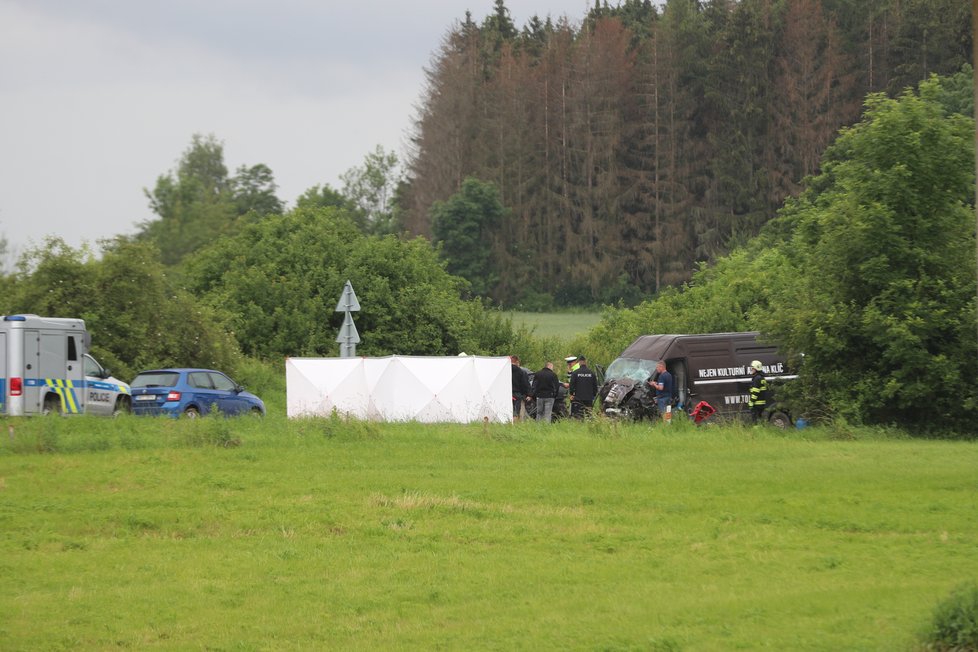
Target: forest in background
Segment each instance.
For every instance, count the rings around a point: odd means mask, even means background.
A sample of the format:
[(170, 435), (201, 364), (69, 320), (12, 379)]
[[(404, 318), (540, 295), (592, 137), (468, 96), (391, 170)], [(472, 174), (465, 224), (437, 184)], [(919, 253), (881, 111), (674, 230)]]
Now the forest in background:
[[(143, 224), (140, 233), (100, 242), (100, 251), (73, 249), (55, 236), (21, 256), (14, 274), (0, 274), (0, 312), (82, 317), (96, 336), (93, 351), (126, 379), (140, 369), (158, 366), (204, 366), (233, 371), (257, 360), (277, 364), (285, 356), (335, 355), (339, 318), (334, 306), (346, 280), (352, 280), (363, 308), (356, 316), (362, 355), (518, 354), (533, 367), (566, 354), (567, 344), (538, 337), (512, 324), (487, 298), (518, 265), (502, 266), (486, 239), (499, 222), (514, 219), (497, 182), (466, 176), (456, 192), (430, 206), (432, 240), (402, 231), (415, 179), (398, 177), (396, 158), (379, 148), (344, 176), (340, 192), (326, 185), (309, 188), (290, 208), (277, 197), (273, 173), (263, 164), (227, 170), (220, 140), (196, 135), (177, 165), (145, 193), (157, 218)], [(859, 121), (838, 132), (800, 188), (754, 236), (731, 236), (731, 252), (698, 264), (690, 282), (663, 287), (633, 308), (608, 307), (600, 324), (569, 347), (598, 362), (610, 362), (632, 338), (642, 333), (758, 330), (779, 345), (801, 370), (793, 414), (913, 427), (917, 433), (975, 434), (978, 409), (975, 372), (974, 145), (973, 69), (964, 64), (959, 72), (927, 80), (892, 97), (883, 92), (867, 94)], [(486, 231), (468, 229), (471, 220)]]
[[(623, 301), (630, 305), (689, 280), (700, 262), (711, 262), (757, 234), (788, 198), (798, 194), (803, 178), (818, 173), (821, 155), (840, 129), (858, 119), (867, 93), (881, 91), (893, 96), (933, 74), (953, 74), (971, 59), (970, 2), (959, 0), (669, 0), (660, 7), (647, 0), (626, 0), (613, 7), (598, 1), (580, 24), (535, 17), (520, 29), (513, 23), (503, 0), (495, 0), (495, 11), (479, 25), (468, 15), (447, 34), (428, 71), (405, 183), (398, 192), (400, 225), (410, 234), (427, 236), (442, 244), (449, 268), (499, 303), (533, 309)], [(461, 193), (469, 202), (449, 213), (453, 224), (446, 229), (445, 204)], [(488, 191), (494, 192), (495, 210), (465, 210), (465, 205), (485, 206)]]

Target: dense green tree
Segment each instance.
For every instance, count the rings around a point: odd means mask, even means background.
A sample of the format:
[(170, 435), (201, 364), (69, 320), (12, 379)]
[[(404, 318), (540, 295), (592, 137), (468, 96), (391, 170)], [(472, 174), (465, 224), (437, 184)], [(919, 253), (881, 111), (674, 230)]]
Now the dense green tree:
[(86, 248), (74, 249), (58, 238), (49, 238), (43, 246), (29, 250), (20, 261), (18, 274), (0, 300), (1, 313), (28, 312), (50, 316), (83, 318), (92, 336), (92, 353), (120, 378), (129, 379), (142, 369), (161, 366), (198, 366), (218, 368), (233, 373), (240, 357), (235, 339), (223, 327), (223, 316), (202, 305), (186, 291), (178, 287), (166, 273), (158, 252), (151, 244), (122, 238), (103, 243), (101, 256)]
[(286, 356), (329, 356), (338, 353), (335, 340), (343, 315), (334, 311), (346, 280), (351, 280), (362, 309), (354, 316), (362, 340), (357, 352), (366, 355), (408, 354), (453, 355), (461, 351), (484, 353), (492, 335), (474, 328), (478, 305), (460, 299), (463, 282), (447, 273), (426, 239), (400, 240), (392, 236), (364, 236), (341, 209), (328, 209), (296, 209), (283, 216), (271, 216), (224, 238), (198, 253), (188, 264), (188, 285), (206, 302), (232, 314), (231, 326), (244, 352), (266, 358)]
[(178, 263), (184, 256), (212, 240), (226, 230), (237, 214), (231, 197), (227, 171), (223, 157), (223, 145), (212, 136), (205, 137), (194, 135), (190, 146), (184, 153), (175, 171), (159, 177), (153, 191), (144, 191), (150, 201), (150, 207), (159, 219), (143, 223), (139, 237), (154, 243), (159, 247), (164, 262), (170, 265)]
[(396, 190), (401, 180), (398, 158), (394, 152), (386, 152), (382, 146), (377, 145), (374, 151), (367, 154), (362, 165), (349, 169), (340, 176), (343, 183), (343, 194), (358, 214), (359, 219), (367, 233), (381, 235), (398, 232), (400, 230), (395, 218), (397, 214), (395, 202)]
[(350, 202), (342, 193), (332, 188), (327, 182), (323, 184), (314, 186), (308, 189), (296, 199), (296, 208), (305, 209), (328, 208), (328, 207), (345, 209), (349, 207)]
[(871, 95), (862, 121), (844, 132), (826, 152), (819, 174), (810, 178), (802, 195), (789, 203), (756, 239), (694, 275), (692, 283), (630, 310), (612, 312), (590, 336), (593, 350), (612, 356), (638, 334), (652, 332), (703, 332), (758, 329), (801, 363), (801, 381), (784, 390), (799, 409), (818, 409), (856, 421), (899, 424), (919, 429), (942, 427), (974, 432), (978, 407), (976, 372), (974, 226), (972, 207), (974, 184), (973, 120), (947, 108), (963, 99), (956, 85), (936, 78), (921, 84), (919, 95), (908, 91), (896, 99)]
[(897, 93), (909, 86), (913, 86), (933, 73), (941, 75), (952, 74), (971, 60), (971, 8), (965, 0), (902, 0), (894, 3), (893, 12), (896, 16), (896, 27), (892, 47), (895, 66), (889, 89), (890, 93)]
[(152, 192), (145, 190), (152, 210), (158, 217), (142, 224), (138, 237), (153, 243), (159, 248), (164, 264), (175, 265), (187, 255), (231, 230), (241, 217), (250, 214), (258, 216), (282, 211), (282, 203), (274, 194), (276, 186), (271, 170), (266, 165), (240, 166), (235, 177), (229, 177), (224, 160), (223, 144), (212, 135), (206, 137), (196, 134), (181, 158), (175, 171), (159, 176)]
[(511, 43), (518, 35), (518, 31), (512, 20), (509, 9), (505, 5), (505, 0), (494, 0), (494, 10), (485, 19), (482, 26), (483, 44), (482, 57), (483, 55), (484, 73), (487, 77), (492, 77), (492, 69), (498, 63), (499, 57), (504, 45)]
[(272, 171), (265, 164), (258, 164), (250, 167), (240, 166), (235, 175), (230, 181), (230, 188), (238, 215), (245, 215), (252, 212), (260, 216), (276, 214), (280, 214), (284, 208), (284, 204), (275, 194), (277, 188)]
[(826, 153), (821, 173), (797, 201), (789, 203), (781, 217), (792, 234), (786, 245), (785, 275), (796, 280), (781, 286), (773, 299), (779, 316), (760, 320), (762, 326), (792, 350), (806, 353), (806, 376), (837, 411), (851, 417), (923, 425), (938, 418), (948, 423), (977, 408), (975, 389), (974, 223), (971, 208), (974, 179), (973, 121), (960, 115), (947, 116), (938, 99), (941, 89), (937, 81), (923, 82), (919, 96), (908, 91), (895, 100), (871, 95), (862, 121), (842, 134)]
[(478, 295), (488, 295), (498, 278), (498, 271), (494, 268), (490, 239), (493, 228), (505, 215), (505, 209), (500, 200), (498, 190), (493, 184), (468, 177), (463, 183), (460, 191), (444, 202), (436, 202), (431, 208), (431, 217), (433, 236), (447, 262), (448, 271), (469, 281), (473, 292)]
[(944, 108), (948, 114), (957, 114), (974, 117), (975, 113), (974, 74), (973, 67), (966, 63), (960, 71), (952, 75), (943, 77), (934, 77), (939, 87), (936, 91), (936, 99)]

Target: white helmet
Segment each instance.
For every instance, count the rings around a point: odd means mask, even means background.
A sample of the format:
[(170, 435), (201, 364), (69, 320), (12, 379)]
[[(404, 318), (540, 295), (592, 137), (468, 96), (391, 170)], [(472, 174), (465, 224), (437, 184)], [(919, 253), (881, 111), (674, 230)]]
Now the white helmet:
[(761, 362), (757, 360), (755, 360), (751, 362), (751, 367), (756, 370), (758, 371), (762, 371), (763, 370), (763, 366)]

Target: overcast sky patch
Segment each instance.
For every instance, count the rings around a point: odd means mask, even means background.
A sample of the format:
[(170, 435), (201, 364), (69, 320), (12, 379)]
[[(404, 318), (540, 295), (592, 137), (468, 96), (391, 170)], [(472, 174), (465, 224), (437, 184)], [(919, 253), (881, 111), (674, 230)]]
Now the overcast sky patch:
[[(445, 0), (330, 2), (311, 0), (175, 0), (160, 2), (116, 0), (0, 0), (0, 232), (17, 251), (41, 243), (46, 235), (58, 235), (73, 246), (135, 231), (138, 224), (154, 218), (143, 191), (173, 169), (194, 134), (212, 134), (224, 143), (228, 170), (263, 163), (272, 168), (281, 198), (290, 205), (309, 187), (325, 183), (340, 189), (339, 175), (362, 161), (379, 144), (403, 158), (424, 83), (424, 71), (452, 26), (464, 18), (466, 5)], [(518, 28), (533, 14), (564, 16), (578, 23), (590, 6), (587, 0), (511, 0), (506, 3)], [(493, 0), (484, 0), (471, 11), (479, 23), (493, 8)]]

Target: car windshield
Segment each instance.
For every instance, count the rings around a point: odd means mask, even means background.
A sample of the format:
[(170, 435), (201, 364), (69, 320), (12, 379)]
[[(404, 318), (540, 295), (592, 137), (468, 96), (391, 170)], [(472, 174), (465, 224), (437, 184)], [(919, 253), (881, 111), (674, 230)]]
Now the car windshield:
[(629, 378), (639, 382), (649, 379), (654, 373), (657, 361), (632, 358), (618, 358), (608, 367), (605, 375), (606, 379), (614, 379)]
[(134, 388), (163, 387), (171, 387), (177, 384), (179, 374), (175, 372), (147, 372), (139, 374), (132, 382), (130, 387)]

